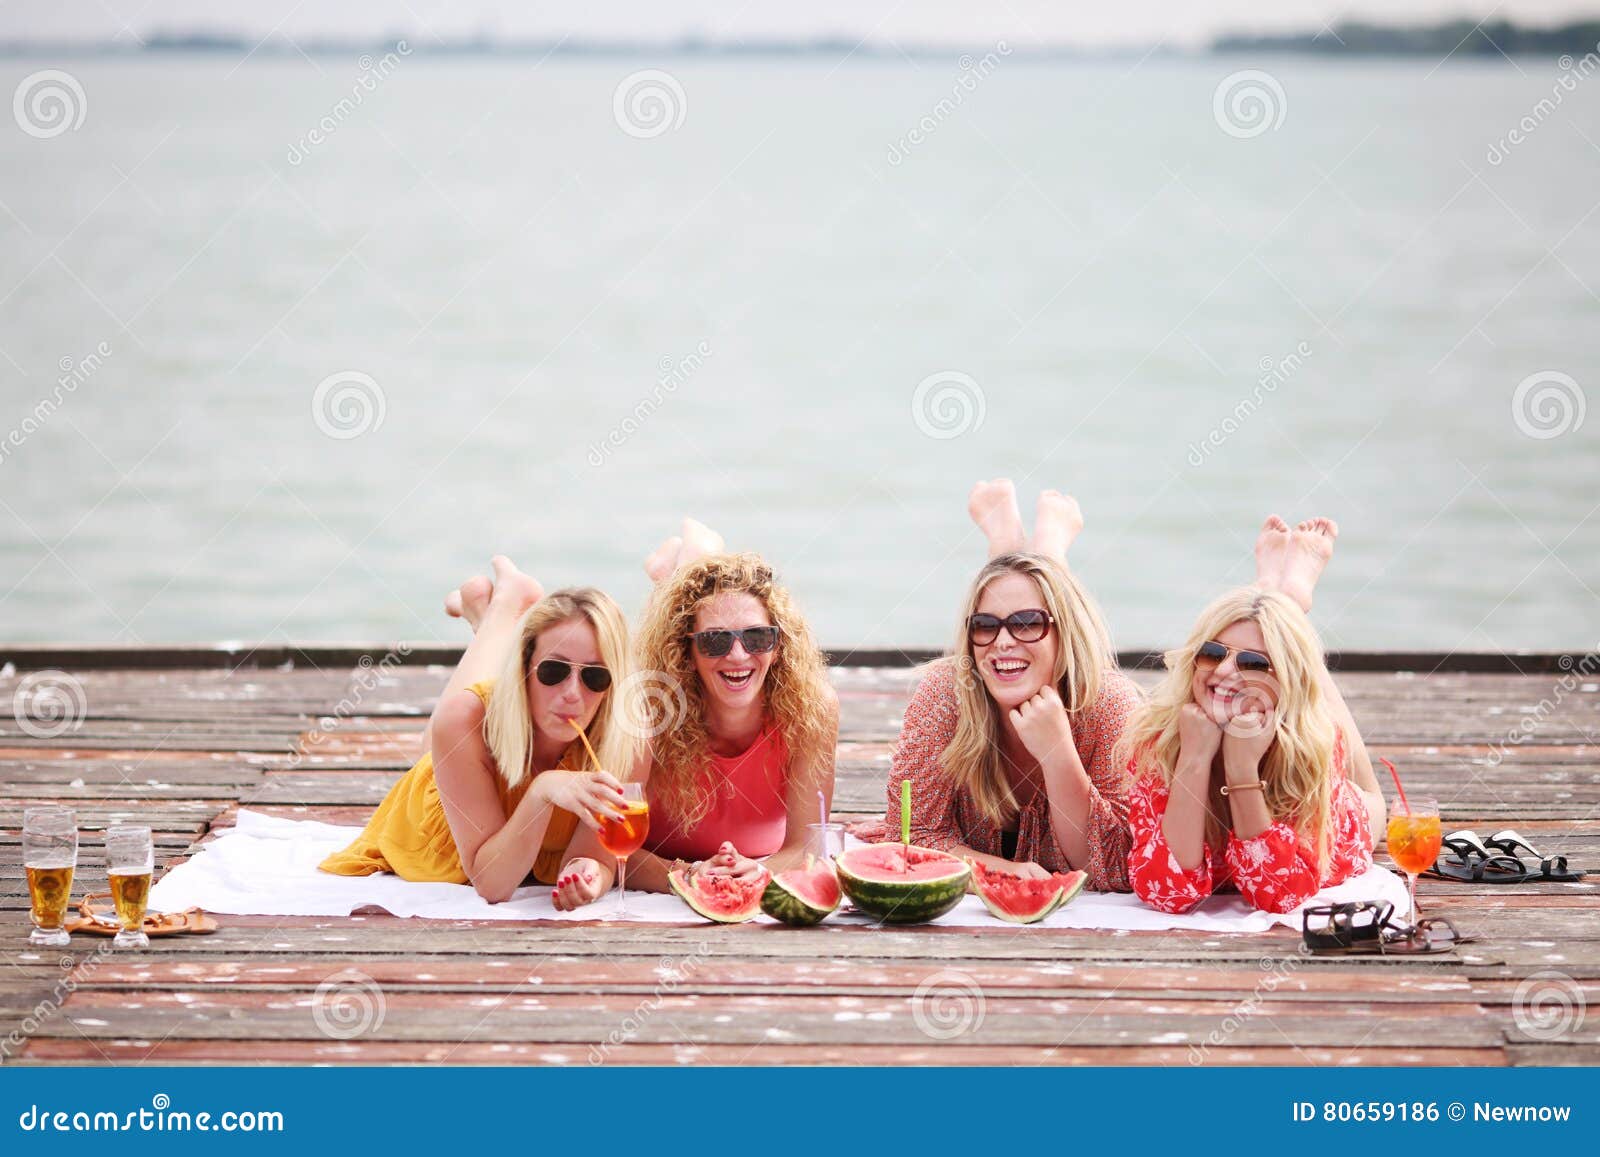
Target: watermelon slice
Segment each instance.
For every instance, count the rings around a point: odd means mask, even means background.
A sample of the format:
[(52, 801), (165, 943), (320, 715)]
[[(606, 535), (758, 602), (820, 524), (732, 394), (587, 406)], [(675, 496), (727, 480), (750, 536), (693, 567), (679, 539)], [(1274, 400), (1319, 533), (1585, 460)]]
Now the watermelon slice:
[(956, 906), (965, 893), (971, 870), (960, 857), (915, 845), (888, 843), (850, 849), (835, 856), (840, 884), (857, 909), (886, 923), (918, 923), (934, 920)]
[(795, 926), (807, 926), (819, 923), (839, 907), (842, 896), (840, 885), (831, 863), (811, 861), (805, 868), (796, 868), (778, 873), (765, 888), (760, 903), (761, 911), (783, 923)]
[(756, 879), (745, 882), (730, 876), (696, 871), (688, 867), (669, 873), (669, 885), (672, 891), (701, 917), (719, 923), (739, 923), (751, 921), (761, 909), (761, 900), (770, 877), (765, 871)]
[(1088, 880), (1085, 872), (1055, 873), (1046, 878), (1028, 879), (1018, 875), (987, 867), (981, 863), (969, 860), (974, 876), (974, 889), (989, 911), (998, 918), (1011, 923), (1028, 924), (1039, 922), (1077, 896)]

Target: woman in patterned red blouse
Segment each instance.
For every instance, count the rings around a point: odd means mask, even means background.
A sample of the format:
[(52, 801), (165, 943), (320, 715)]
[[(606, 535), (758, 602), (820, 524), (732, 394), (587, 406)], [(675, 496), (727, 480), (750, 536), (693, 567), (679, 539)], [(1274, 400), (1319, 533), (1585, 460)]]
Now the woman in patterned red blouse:
[(1258, 910), (1291, 912), (1320, 890), (1360, 873), (1371, 865), (1374, 834), (1383, 825), (1383, 798), (1351, 718), (1334, 688), (1316, 635), (1302, 608), (1283, 591), (1252, 587), (1227, 593), (1204, 610), (1186, 645), (1166, 655), (1168, 675), (1129, 722), (1122, 742), (1133, 782), (1129, 801), (1132, 842), (1129, 869), (1133, 889), (1149, 906), (1175, 913), (1189, 910), (1214, 891), (1231, 884)]
[(912, 781), (911, 841), (1031, 877), (1073, 869), (1086, 870), (1093, 889), (1127, 891), (1128, 828), (1124, 769), (1114, 753), (1125, 719), (1139, 701), (1138, 689), (1120, 670), (1099, 610), (1065, 565), (1065, 550), (1083, 523), (1074, 500), (1049, 490), (1042, 497), (1031, 552), (1027, 547), (1010, 482), (979, 483), (969, 507), (990, 541), (991, 558), (973, 582), (963, 605), (957, 645), (951, 656), (932, 665), (908, 706), (889, 777), (887, 823), (873, 832), (878, 838), (899, 839), (901, 782)]

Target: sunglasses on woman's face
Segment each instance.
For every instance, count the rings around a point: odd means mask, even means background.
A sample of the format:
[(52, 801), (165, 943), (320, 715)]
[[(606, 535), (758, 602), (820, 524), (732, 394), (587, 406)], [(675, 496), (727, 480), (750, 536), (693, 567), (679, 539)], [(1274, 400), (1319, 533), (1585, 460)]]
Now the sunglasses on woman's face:
[(1036, 609), (1015, 612), (1004, 618), (978, 612), (970, 616), (967, 624), (969, 640), (974, 645), (987, 646), (996, 640), (1002, 627), (1007, 630), (1015, 641), (1022, 643), (1035, 642), (1045, 637), (1053, 620), (1047, 611)]
[(595, 665), (575, 665), (562, 660), (546, 659), (537, 664), (535, 671), (538, 681), (544, 686), (556, 686), (565, 681), (576, 666), (579, 671), (581, 681), (585, 688), (594, 693), (606, 691), (612, 683), (611, 674), (606, 667)]
[(772, 651), (778, 642), (781, 630), (776, 626), (755, 626), (740, 630), (718, 629), (703, 630), (689, 635), (702, 655), (713, 658), (725, 656), (731, 652), (735, 638), (739, 640), (746, 652), (753, 655)]
[(1273, 667), (1269, 657), (1259, 652), (1245, 649), (1233, 648), (1214, 640), (1203, 642), (1197, 649), (1196, 656), (1197, 664), (1208, 667), (1215, 666), (1223, 662), (1231, 653), (1236, 656), (1236, 666), (1241, 672), (1258, 673), (1269, 673)]

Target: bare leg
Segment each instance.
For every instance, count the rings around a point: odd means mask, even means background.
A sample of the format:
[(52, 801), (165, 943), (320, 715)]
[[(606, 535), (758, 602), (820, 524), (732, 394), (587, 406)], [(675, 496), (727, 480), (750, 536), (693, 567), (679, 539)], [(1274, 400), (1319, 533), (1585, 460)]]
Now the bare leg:
[(1337, 524), (1326, 518), (1314, 518), (1298, 524), (1291, 536), (1290, 548), (1287, 552), (1280, 589), (1304, 609), (1310, 611), (1315, 586), (1332, 555), (1338, 532)]
[[(514, 646), (518, 629), (525, 614), (544, 594), (543, 588), (535, 579), (516, 568), (508, 558), (497, 554), (492, 561), (494, 576), (493, 593), (482, 607), (481, 616), (474, 625), (475, 633), (440, 696), (441, 701), (475, 683), (498, 675), (509, 648)], [(431, 719), (422, 736), (421, 751), (431, 751)], [(465, 617), (466, 596), (463, 592), (463, 612)]]
[(1037, 502), (1036, 523), (1033, 545), (1035, 552), (1055, 559), (1063, 564), (1067, 562), (1067, 551), (1085, 524), (1077, 499), (1054, 490), (1041, 491)]
[(683, 546), (683, 540), (680, 536), (675, 535), (667, 537), (660, 546), (645, 559), (644, 569), (653, 582), (659, 583), (670, 577)]
[(1290, 547), (1291, 532), (1286, 522), (1275, 514), (1270, 514), (1264, 522), (1255, 545), (1256, 575), (1255, 585), (1266, 590), (1281, 590), (1284, 566)]
[(977, 482), (969, 494), (968, 512), (971, 518), (984, 533), (988, 546), (988, 558), (994, 558), (1026, 549), (1026, 539), (1013, 483), (1008, 478)]

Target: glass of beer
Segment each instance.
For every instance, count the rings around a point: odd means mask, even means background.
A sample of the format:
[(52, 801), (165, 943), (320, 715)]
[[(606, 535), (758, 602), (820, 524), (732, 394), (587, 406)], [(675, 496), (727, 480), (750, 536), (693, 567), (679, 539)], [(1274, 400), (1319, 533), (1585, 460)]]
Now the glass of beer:
[(1386, 846), (1392, 861), (1407, 874), (1412, 924), (1416, 924), (1418, 917), (1415, 890), (1417, 876), (1435, 864), (1442, 844), (1441, 817), (1437, 803), (1431, 799), (1413, 799), (1407, 804), (1398, 797), (1391, 802), (1386, 831)]
[(106, 850), (109, 881), (119, 930), (113, 941), (113, 947), (127, 949), (149, 948), (149, 940), (143, 929), (153, 871), (153, 847), (151, 831), (148, 827), (110, 827), (106, 834)]
[(618, 871), (619, 899), (615, 915), (620, 918), (627, 918), (625, 895), (626, 858), (641, 847), (648, 833), (649, 821), (649, 807), (641, 784), (627, 782), (623, 787), (623, 815), (616, 817), (603, 817), (598, 834), (599, 841), (604, 848), (617, 859)]
[(25, 809), (22, 837), (24, 867), (29, 888), (31, 917), (35, 927), (29, 938), (29, 945), (40, 947), (67, 947), (71, 939), (64, 926), (77, 859), (78, 837), (74, 813), (66, 807), (50, 805)]

